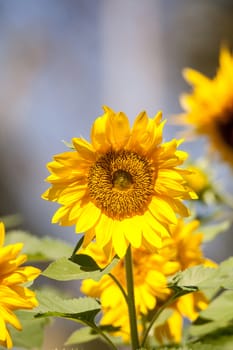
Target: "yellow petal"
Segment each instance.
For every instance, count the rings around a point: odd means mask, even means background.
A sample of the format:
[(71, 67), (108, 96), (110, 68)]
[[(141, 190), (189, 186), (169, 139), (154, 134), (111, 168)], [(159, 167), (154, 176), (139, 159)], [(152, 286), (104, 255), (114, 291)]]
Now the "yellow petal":
[(79, 154), (80, 154), (82, 158), (86, 160), (86, 161), (93, 162), (96, 160), (96, 155), (92, 145), (84, 139), (80, 138), (73, 138), (72, 141), (74, 146), (78, 153)]
[(82, 208), (81, 207), (79, 211), (77, 214), (76, 219), (77, 221), (75, 229), (76, 233), (88, 231), (90, 229), (95, 226), (96, 223), (99, 219), (101, 215), (101, 210), (95, 206), (92, 202), (90, 202)]
[(106, 131), (109, 142), (112, 145), (113, 149), (117, 150), (124, 147), (126, 143), (127, 143), (130, 136), (130, 126), (129, 121), (127, 117), (123, 112), (120, 112), (116, 114), (111, 114), (107, 121), (106, 127)]
[(116, 253), (120, 258), (124, 257), (125, 254), (129, 244), (126, 240), (125, 237), (124, 233), (120, 229), (118, 230), (114, 230), (113, 232), (112, 241), (114, 249)]

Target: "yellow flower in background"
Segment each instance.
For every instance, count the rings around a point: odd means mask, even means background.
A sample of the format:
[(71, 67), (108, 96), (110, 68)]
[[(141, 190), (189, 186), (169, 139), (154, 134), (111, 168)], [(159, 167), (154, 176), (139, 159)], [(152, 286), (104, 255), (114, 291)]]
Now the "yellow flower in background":
[(23, 286), (24, 283), (35, 279), (40, 273), (39, 269), (29, 266), (22, 266), (22, 264), (26, 262), (27, 258), (25, 254), (19, 255), (23, 245), (22, 243), (11, 244), (7, 246), (3, 246), (5, 237), (5, 231), (3, 223), (0, 222), (0, 345), (10, 348), (13, 346), (11, 337), (7, 327), (8, 324), (14, 327), (18, 330), (22, 329), (20, 322), (14, 313), (15, 310), (24, 309), (31, 309), (38, 305), (34, 292)]
[(184, 124), (188, 124), (192, 126), (197, 134), (207, 136), (212, 150), (220, 154), (222, 158), (233, 166), (233, 57), (227, 48), (223, 47), (220, 53), (220, 64), (215, 77), (211, 79), (192, 69), (184, 69), (184, 76), (188, 83), (192, 85), (193, 89), (190, 94), (183, 94), (181, 97), (181, 104), (185, 111), (179, 118)]
[(172, 227), (172, 238), (170, 241), (166, 238), (164, 245), (166, 250), (166, 244), (170, 245), (174, 245), (176, 250), (176, 257), (175, 259), (179, 262), (180, 266), (180, 270), (183, 270), (189, 267), (202, 264), (207, 267), (216, 267), (217, 265), (212, 261), (204, 257), (203, 254), (201, 245), (204, 237), (204, 233), (198, 231), (200, 223), (198, 220), (193, 220), (189, 222), (184, 222), (186, 221), (179, 219), (177, 225)]
[(192, 188), (195, 193), (197, 193), (199, 199), (206, 190), (210, 188), (210, 182), (208, 177), (204, 170), (199, 167), (200, 166), (192, 165), (188, 165), (187, 168), (190, 172), (189, 174), (185, 175), (184, 176), (190, 188)]
[[(163, 238), (163, 247), (156, 252), (151, 252), (142, 248), (132, 250), (134, 279), (135, 302), (138, 324), (138, 328), (139, 334), (142, 334), (142, 319), (143, 315), (147, 315), (151, 310), (157, 310), (168, 299), (172, 292), (167, 286), (167, 277), (179, 271), (195, 265), (203, 264), (210, 267), (216, 267), (215, 263), (205, 258), (202, 252), (201, 245), (203, 237), (202, 233), (196, 232), (200, 223), (196, 220), (186, 223), (181, 219), (179, 219), (177, 225), (173, 226), (171, 237)], [(81, 291), (85, 294), (100, 299), (102, 308), (103, 315), (101, 321), (102, 326), (109, 324), (122, 329), (112, 334), (115, 336), (121, 336), (126, 343), (130, 338), (129, 322), (126, 302), (118, 286), (109, 275), (104, 275), (101, 280), (97, 282), (89, 279), (82, 282)], [(181, 340), (183, 317), (193, 320), (198, 316), (197, 311), (204, 309), (207, 305), (207, 301), (205, 297), (202, 293), (194, 293), (183, 296), (176, 301), (170, 307), (172, 314), (165, 323), (155, 330), (156, 339), (160, 342), (166, 342), (166, 338), (177, 343)], [(102, 269), (107, 264), (107, 260), (103, 252), (96, 244), (92, 243), (85, 249), (81, 252), (91, 256)], [(120, 283), (126, 292), (126, 283), (125, 276), (124, 261), (120, 260), (118, 264), (111, 272)]]
[(52, 222), (62, 225), (76, 225), (76, 233), (85, 232), (84, 246), (87, 246), (95, 237), (98, 245), (110, 254), (112, 247), (119, 257), (123, 257), (130, 243), (135, 249), (144, 245), (150, 248), (161, 247), (162, 237), (169, 236), (169, 224), (176, 224), (177, 220), (176, 214), (187, 216), (189, 212), (182, 202), (183, 199), (197, 198), (194, 192), (188, 188), (183, 177), (187, 172), (183, 169), (178, 168), (187, 157), (186, 153), (176, 149), (181, 141), (174, 140), (161, 144), (164, 122), (161, 122), (162, 114), (158, 113), (153, 119), (148, 117), (146, 112), (139, 113), (131, 129), (127, 116), (122, 112), (116, 113), (108, 107), (104, 107), (104, 115), (96, 119), (92, 127), (90, 143), (81, 138), (72, 138), (73, 150), (54, 156), (54, 160), (47, 165), (51, 175), (46, 179), (52, 186), (43, 195), (44, 199), (57, 202), (61, 205), (53, 217)]
[[(146, 315), (151, 310), (155, 308), (157, 302), (157, 298), (165, 299), (171, 293), (167, 286), (166, 274), (174, 274), (179, 268), (179, 264), (172, 260), (174, 253), (172, 249), (166, 250), (165, 255), (152, 253), (144, 248), (132, 249), (134, 280), (135, 304), (139, 329), (141, 329), (140, 323), (142, 315)], [(101, 306), (103, 313), (101, 321), (101, 325), (112, 325), (116, 327), (121, 327), (120, 331), (114, 333), (114, 336), (121, 336), (126, 343), (130, 338), (130, 331), (127, 304), (118, 286), (109, 275), (105, 275), (97, 282), (90, 279), (82, 281), (81, 291), (91, 297), (99, 298), (101, 302)], [(103, 252), (95, 243), (92, 243), (82, 252), (89, 255), (97, 262), (100, 267), (106, 266), (108, 261)], [(121, 285), (126, 292), (126, 280), (124, 264), (124, 259), (121, 259), (117, 266), (111, 272)]]

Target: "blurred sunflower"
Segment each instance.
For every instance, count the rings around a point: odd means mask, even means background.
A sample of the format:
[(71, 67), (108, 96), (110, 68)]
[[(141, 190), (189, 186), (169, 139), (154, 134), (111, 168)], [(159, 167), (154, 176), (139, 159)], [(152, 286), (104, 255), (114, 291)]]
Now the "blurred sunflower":
[(211, 79), (194, 70), (190, 69), (184, 69), (184, 76), (188, 83), (192, 84), (193, 90), (190, 94), (183, 94), (181, 97), (181, 104), (185, 111), (186, 112), (177, 118), (184, 124), (191, 124), (197, 134), (205, 135), (209, 138), (211, 149), (218, 152), (224, 160), (228, 162), (233, 166), (233, 56), (226, 47), (222, 47), (220, 54), (220, 60), (219, 68), (214, 78)]
[(189, 214), (187, 209), (182, 202), (182, 199), (196, 198), (195, 194), (186, 184), (183, 175), (189, 173), (184, 169), (177, 168), (188, 157), (186, 153), (176, 149), (180, 142), (174, 139), (161, 145), (164, 122), (161, 122), (162, 114), (158, 113), (153, 119), (149, 118), (145, 112), (139, 113), (131, 129), (126, 115), (122, 112), (116, 113), (108, 107), (104, 107), (104, 115), (96, 119), (91, 130), (91, 143), (81, 138), (72, 138), (73, 150), (54, 156), (54, 160), (47, 165), (51, 175), (46, 179), (52, 186), (42, 195), (44, 199), (58, 202), (61, 206), (53, 216), (52, 223), (58, 223), (65, 226), (75, 224), (77, 233), (86, 232), (84, 238), (84, 246), (88, 245), (95, 237), (98, 245), (109, 253), (112, 247), (119, 257), (123, 257), (129, 244), (136, 248), (144, 245), (150, 248), (161, 247), (162, 237), (169, 235), (169, 224), (176, 224), (177, 220), (176, 213), (184, 217)]
[(7, 328), (7, 324), (10, 324), (18, 330), (22, 329), (20, 322), (14, 313), (15, 310), (24, 309), (31, 309), (38, 305), (34, 292), (23, 286), (24, 283), (35, 279), (40, 273), (39, 269), (29, 266), (20, 266), (28, 260), (25, 254), (19, 255), (23, 245), (22, 243), (11, 244), (7, 246), (3, 246), (5, 237), (5, 231), (3, 223), (0, 222), (0, 345), (10, 348), (13, 346), (10, 334)]
[[(199, 222), (195, 220), (186, 224), (182, 219), (179, 219), (177, 225), (172, 228), (172, 236), (168, 238), (163, 238), (163, 247), (156, 252), (151, 252), (142, 248), (132, 250), (134, 280), (135, 302), (138, 324), (138, 331), (141, 336), (143, 332), (143, 323), (145, 318), (151, 311), (156, 312), (160, 307), (168, 299), (172, 292), (167, 286), (167, 277), (172, 275), (177, 272), (191, 266), (202, 264), (212, 267), (217, 265), (209, 260), (204, 258), (201, 248), (203, 234), (196, 232), (198, 228)], [(121, 336), (125, 342), (129, 342), (130, 332), (127, 305), (121, 290), (115, 282), (115, 278), (120, 283), (126, 293), (126, 282), (124, 264), (124, 260), (120, 260), (117, 266), (111, 271), (112, 277), (108, 275), (104, 275), (101, 280), (97, 282), (89, 279), (82, 282), (81, 291), (85, 294), (100, 299), (102, 308), (103, 315), (101, 321), (102, 325), (112, 325), (116, 327), (120, 327), (120, 330), (115, 332), (113, 336)], [(160, 342), (167, 342), (165, 341), (180, 342), (182, 333), (183, 317), (193, 320), (198, 316), (198, 310), (204, 309), (208, 304), (207, 300), (203, 294), (198, 292), (186, 295), (178, 299), (170, 306), (171, 316), (161, 325), (154, 330), (156, 338)], [(102, 269), (108, 263), (102, 251), (96, 244), (92, 243), (85, 249), (81, 252), (91, 256)]]

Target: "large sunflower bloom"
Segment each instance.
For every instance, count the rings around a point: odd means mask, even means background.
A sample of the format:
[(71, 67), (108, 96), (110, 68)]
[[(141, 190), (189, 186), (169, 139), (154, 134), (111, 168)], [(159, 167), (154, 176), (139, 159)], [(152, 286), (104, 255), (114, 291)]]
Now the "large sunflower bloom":
[[(142, 319), (152, 310), (156, 311), (164, 304), (171, 294), (171, 290), (167, 288), (167, 277), (172, 275), (177, 272), (191, 266), (202, 264), (213, 267), (217, 265), (204, 257), (202, 251), (201, 246), (203, 234), (197, 231), (199, 223), (195, 220), (186, 224), (182, 219), (179, 219), (177, 225), (171, 229), (173, 233), (171, 237), (163, 239), (163, 247), (157, 252), (151, 252), (142, 248), (132, 250), (134, 280), (135, 302), (138, 324), (138, 329), (140, 336), (142, 333)], [(82, 282), (81, 291), (90, 296), (100, 299), (102, 308), (103, 315), (101, 321), (102, 325), (111, 324), (116, 327), (120, 327), (120, 330), (113, 334), (116, 336), (121, 336), (127, 343), (130, 338), (129, 320), (127, 309), (127, 305), (119, 288), (112, 277), (108, 275), (104, 275), (101, 280), (97, 282), (89, 279)], [(180, 342), (182, 333), (183, 317), (193, 320), (198, 316), (198, 310), (204, 309), (208, 304), (207, 300), (203, 294), (198, 292), (186, 295), (176, 300), (170, 307), (172, 314), (165, 323), (155, 330), (155, 336), (159, 342), (167, 342), (165, 341)], [(96, 244), (92, 243), (85, 249), (81, 252), (91, 256), (102, 269), (107, 264), (107, 260), (103, 252)], [(124, 265), (124, 261), (120, 260), (119, 264), (110, 272), (119, 282), (126, 292), (126, 282)]]
[(21, 325), (18, 319), (14, 313), (15, 310), (24, 309), (31, 309), (38, 305), (34, 292), (30, 290), (22, 285), (26, 282), (34, 280), (40, 273), (39, 269), (29, 266), (21, 266), (27, 259), (26, 255), (19, 255), (23, 245), (22, 243), (11, 244), (7, 246), (3, 246), (5, 237), (5, 232), (3, 223), (0, 223), (0, 345), (10, 348), (13, 346), (11, 337), (7, 327), (8, 323), (9, 324), (19, 330), (22, 330)]
[(220, 52), (220, 60), (219, 67), (215, 76), (211, 79), (192, 69), (184, 69), (184, 76), (188, 83), (192, 85), (193, 89), (190, 94), (183, 94), (181, 97), (181, 104), (185, 111), (179, 118), (182, 123), (191, 125), (196, 133), (200, 135), (204, 135), (209, 138), (211, 149), (218, 152), (224, 160), (228, 162), (233, 166), (233, 57), (227, 48), (223, 47)]
[(46, 179), (52, 186), (43, 195), (44, 199), (58, 202), (61, 206), (53, 216), (52, 223), (58, 223), (63, 226), (76, 224), (76, 233), (85, 232), (84, 247), (96, 237), (97, 244), (109, 253), (112, 247), (119, 257), (123, 257), (129, 244), (136, 248), (146, 245), (152, 248), (161, 246), (162, 237), (169, 235), (168, 224), (176, 224), (177, 220), (176, 213), (182, 216), (187, 216), (188, 212), (181, 199), (197, 198), (192, 190), (188, 188), (183, 177), (186, 171), (177, 167), (186, 159), (187, 154), (176, 149), (181, 141), (174, 140), (162, 144), (162, 129), (165, 122), (161, 122), (162, 114), (158, 113), (153, 119), (149, 118), (145, 112), (139, 113), (131, 129), (127, 116), (122, 112), (116, 113), (104, 106), (104, 115), (96, 119), (92, 127), (90, 143), (81, 138), (72, 138), (73, 150), (54, 156), (54, 160), (47, 165), (51, 175)]

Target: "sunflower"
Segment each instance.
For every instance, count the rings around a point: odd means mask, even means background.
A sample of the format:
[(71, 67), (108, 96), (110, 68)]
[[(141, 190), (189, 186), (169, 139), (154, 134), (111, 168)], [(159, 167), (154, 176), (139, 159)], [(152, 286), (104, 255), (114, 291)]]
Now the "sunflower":
[(131, 129), (128, 118), (123, 112), (116, 113), (108, 107), (104, 107), (104, 115), (96, 119), (92, 127), (90, 143), (81, 138), (72, 138), (72, 150), (55, 156), (53, 161), (47, 164), (51, 175), (46, 179), (52, 186), (42, 195), (44, 199), (57, 202), (61, 205), (52, 218), (52, 223), (58, 223), (65, 226), (70, 225), (76, 225), (76, 233), (85, 232), (84, 241), (85, 247), (95, 238), (99, 246), (109, 252), (113, 249), (119, 257), (123, 257), (129, 244), (136, 248), (144, 245), (150, 248), (156, 248), (161, 247), (162, 237), (169, 236), (169, 224), (177, 224), (177, 215), (186, 216), (190, 213), (182, 202), (182, 199), (196, 198), (195, 193), (187, 186), (183, 176), (187, 171), (178, 167), (187, 157), (186, 153), (176, 149), (181, 141), (174, 140), (161, 144), (164, 122), (161, 122), (162, 114), (158, 113), (153, 119), (148, 117), (146, 112), (141, 112), (137, 117)]
[(229, 50), (225, 47), (222, 47), (220, 54), (219, 67), (215, 76), (211, 79), (192, 69), (184, 69), (184, 76), (187, 82), (191, 84), (193, 89), (190, 94), (183, 94), (181, 97), (181, 105), (185, 111), (182, 115), (178, 117), (182, 123), (191, 125), (197, 135), (204, 135), (208, 137), (212, 151), (219, 153), (223, 160), (228, 161), (233, 167), (233, 57)]
[[(201, 245), (203, 238), (203, 234), (198, 231), (199, 222), (196, 220), (186, 223), (181, 219), (179, 219), (177, 225), (172, 228), (172, 236), (163, 239), (163, 246), (156, 253), (149, 251), (142, 247), (137, 249), (132, 249), (134, 280), (135, 304), (137, 316), (139, 334), (142, 335), (143, 325), (143, 320), (151, 311), (155, 312), (166, 302), (172, 292), (167, 287), (167, 277), (172, 275), (177, 272), (192, 266), (201, 264), (211, 267), (216, 267), (215, 263), (205, 258), (202, 252)], [(122, 258), (110, 273), (114, 276), (104, 275), (99, 282), (88, 279), (82, 282), (81, 291), (85, 294), (100, 299), (103, 315), (101, 321), (102, 326), (111, 324), (116, 327), (121, 328), (112, 335), (122, 337), (125, 342), (128, 342), (130, 334), (128, 313), (126, 302), (118, 286), (114, 280), (118, 280), (126, 293), (126, 282), (124, 265), (124, 261)], [(180, 342), (182, 333), (183, 317), (193, 320), (198, 316), (198, 311), (207, 307), (208, 303), (206, 298), (202, 293), (198, 292), (185, 295), (175, 301), (170, 307), (172, 313), (165, 323), (154, 330), (155, 336), (159, 342), (165, 342), (168, 340), (175, 342)], [(107, 260), (101, 249), (95, 243), (91, 243), (87, 248), (81, 251), (93, 258), (102, 269), (107, 264)]]
[[(170, 261), (174, 255), (173, 249), (166, 250), (166, 254), (157, 255), (151, 252), (143, 247), (132, 250), (134, 275), (134, 283), (135, 305), (136, 309), (139, 333), (142, 333), (142, 317), (155, 308), (158, 300), (166, 300), (167, 296), (171, 294), (170, 290), (167, 287), (166, 273), (171, 274), (175, 273), (179, 268), (179, 264), (174, 261)], [(130, 336), (130, 329), (127, 304), (121, 291), (115, 282), (115, 278), (120, 283), (126, 294), (126, 280), (124, 263), (124, 259), (121, 259), (117, 266), (111, 271), (111, 275), (104, 275), (99, 282), (89, 279), (82, 281), (81, 291), (85, 294), (92, 297), (100, 299), (102, 311), (101, 325), (112, 325), (120, 328), (119, 331), (114, 332), (113, 336), (120, 336), (125, 342), (129, 342)], [(91, 243), (87, 248), (83, 250), (84, 253), (91, 256), (102, 269), (107, 264), (108, 260), (103, 252), (95, 243)]]
[(40, 273), (39, 269), (29, 266), (21, 266), (27, 259), (26, 255), (19, 255), (23, 245), (22, 243), (11, 244), (7, 246), (3, 246), (5, 237), (5, 232), (3, 223), (0, 223), (0, 345), (10, 348), (13, 346), (11, 337), (7, 327), (8, 323), (9, 324), (19, 330), (23, 329), (22, 328), (20, 323), (13, 310), (26, 309), (31, 309), (38, 305), (34, 292), (30, 290), (22, 285), (26, 282), (34, 280)]

